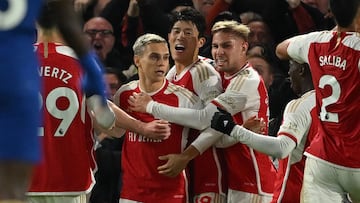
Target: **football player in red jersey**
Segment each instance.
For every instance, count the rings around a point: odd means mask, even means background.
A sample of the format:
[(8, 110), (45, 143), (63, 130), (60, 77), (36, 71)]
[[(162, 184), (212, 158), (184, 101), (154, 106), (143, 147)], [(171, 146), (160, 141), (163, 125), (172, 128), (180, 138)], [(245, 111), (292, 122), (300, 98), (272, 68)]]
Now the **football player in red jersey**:
[(316, 104), (318, 119), (313, 120), (318, 123), (318, 135), (306, 151), (307, 156), (304, 176), (303, 193), (304, 202), (338, 202), (345, 201), (348, 193), (353, 202), (360, 202), (360, 154), (360, 123), (358, 117), (360, 113), (359, 103), (360, 75), (360, 39), (359, 35), (360, 19), (360, 0), (330, 0), (330, 7), (338, 27), (332, 31), (313, 32), (308, 34), (293, 37), (284, 41), (277, 46), (276, 52), (279, 58), (284, 59), (290, 58), (301, 63), (305, 62), (310, 65), (316, 96)]
[[(133, 203), (139, 202), (176, 203), (183, 203), (187, 202), (187, 183), (185, 171), (172, 177), (165, 176), (157, 171), (157, 167), (165, 163), (161, 156), (173, 153), (181, 153), (186, 146), (189, 129), (173, 123), (171, 125), (171, 135), (167, 140), (151, 139), (145, 138), (143, 135), (130, 130), (126, 132), (122, 150), (122, 186), (120, 202)], [(134, 53), (134, 62), (138, 69), (139, 79), (128, 83), (122, 86), (115, 95), (114, 102), (132, 116), (143, 121), (153, 121), (155, 118), (152, 114), (135, 112), (130, 110), (128, 100), (135, 93), (148, 95), (156, 101), (167, 104), (171, 106), (193, 108), (202, 105), (200, 99), (188, 90), (182, 87), (171, 83), (165, 79), (165, 75), (168, 71), (170, 54), (166, 40), (159, 36), (154, 34), (146, 34), (139, 37), (136, 41), (133, 47)]]
[[(78, 59), (73, 50), (66, 43), (59, 31), (54, 20), (50, 15), (49, 11), (44, 9), (42, 14), (38, 21), (38, 42), (35, 46), (40, 59), (41, 65), (38, 69), (44, 85), (43, 90), (41, 93), (41, 105), (44, 117), (42, 126), (40, 126), (40, 138), (42, 142), (43, 157), (39, 165), (35, 168), (28, 194), (29, 202), (86, 202), (86, 194), (90, 192), (94, 183), (92, 171), (95, 168), (92, 155), (93, 151), (93, 136), (92, 132), (93, 120), (88, 112), (87, 105), (90, 99), (85, 97), (85, 93), (82, 88), (82, 79), (84, 76), (84, 72), (81, 67)], [(164, 139), (168, 137), (170, 133), (170, 129), (167, 122), (159, 121), (154, 121), (150, 123), (144, 123), (133, 118), (117, 107), (109, 101), (109, 105), (116, 116), (115, 126), (110, 133), (120, 136), (124, 133), (119, 132), (120, 128), (130, 129), (150, 138)], [(94, 119), (96, 127), (100, 128), (104, 126), (96, 122), (102, 118)], [(96, 118), (100, 116), (95, 112), (92, 116)]]
[[(236, 126), (230, 114), (225, 112), (216, 112), (212, 120), (212, 128), (228, 135), (256, 150), (267, 154), (273, 157), (281, 159), (279, 161), (274, 188), (274, 194), (271, 203), (289, 203), (300, 202), (300, 195), (303, 179), (303, 175), (305, 159), (303, 155), (304, 150), (309, 144), (316, 134), (316, 122), (312, 122), (312, 118), (316, 116), (315, 111), (315, 94), (313, 86), (311, 82), (312, 78), (307, 64), (301, 64), (291, 61), (289, 72), (293, 89), (301, 98), (290, 101), (287, 105), (284, 113), (283, 122), (278, 133), (278, 137), (266, 136), (260, 135), (247, 130), (240, 126)], [(229, 139), (225, 135), (222, 139)]]

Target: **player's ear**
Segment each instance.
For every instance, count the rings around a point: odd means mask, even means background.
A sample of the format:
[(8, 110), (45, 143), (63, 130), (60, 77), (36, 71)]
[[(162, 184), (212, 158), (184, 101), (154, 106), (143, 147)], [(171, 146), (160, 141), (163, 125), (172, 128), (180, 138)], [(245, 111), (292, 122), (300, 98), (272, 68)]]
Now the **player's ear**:
[(248, 42), (244, 42), (242, 45), (242, 51), (246, 53), (248, 51), (249, 43)]
[(137, 55), (133, 55), (135, 56), (133, 58), (135, 66), (139, 68), (140, 66), (141, 68), (141, 65), (140, 61), (141, 57)]
[(198, 46), (199, 48), (203, 47), (204, 43), (205, 45), (206, 39), (205, 37), (200, 37), (198, 41)]

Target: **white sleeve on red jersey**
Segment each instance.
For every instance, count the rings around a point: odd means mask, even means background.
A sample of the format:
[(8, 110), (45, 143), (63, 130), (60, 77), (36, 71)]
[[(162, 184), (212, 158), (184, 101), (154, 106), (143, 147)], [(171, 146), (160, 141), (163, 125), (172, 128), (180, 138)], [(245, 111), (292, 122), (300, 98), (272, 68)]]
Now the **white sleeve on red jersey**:
[(266, 136), (252, 132), (239, 125), (236, 125), (230, 135), (231, 136), (242, 143), (248, 145), (249, 147), (261, 152), (277, 158), (283, 158), (289, 155), (291, 152), (296, 146), (296, 145), (295, 141), (290, 138), (286, 136), (273, 137), (271, 136)]
[(260, 99), (262, 96), (258, 89), (260, 84), (260, 77), (256, 71), (253, 68), (249, 67), (239, 72), (237, 76), (233, 78), (223, 94), (227, 94), (229, 96), (236, 94), (238, 95), (236, 106), (226, 109), (233, 115), (240, 112), (244, 113), (244, 120), (252, 116), (257, 114), (260, 104)]
[(155, 117), (159, 118), (175, 123), (188, 127), (195, 129), (202, 130), (210, 126), (211, 119), (213, 114), (217, 111), (217, 107), (213, 104), (208, 104), (204, 109), (202, 104), (195, 105), (193, 109), (188, 108), (184, 108), (174, 107), (156, 102), (154, 101), (150, 101), (147, 106), (146, 111), (151, 114)]
[(226, 148), (231, 146), (237, 143), (239, 143), (239, 141), (234, 138), (234, 137), (226, 135), (227, 134), (222, 134), (221, 138), (215, 143), (215, 147), (220, 148)]
[(221, 134), (209, 127), (202, 132), (200, 134), (191, 144), (193, 146), (197, 149), (200, 153), (201, 154), (205, 151), (210, 147), (214, 145), (223, 135)]
[(214, 67), (205, 61), (199, 60), (193, 66), (190, 70), (190, 72), (192, 76), (192, 80), (195, 93), (198, 95), (205, 105), (209, 103), (217, 96), (223, 91), (220, 74), (216, 71)]
[(264, 136), (253, 132), (246, 129), (241, 126), (236, 126), (231, 133), (232, 137), (241, 142), (256, 150), (277, 158), (283, 158), (289, 155), (297, 145), (307, 133), (312, 121), (310, 112), (313, 107), (315, 103), (315, 98), (314, 90), (310, 92), (305, 94), (300, 98), (292, 101), (288, 103), (285, 109), (284, 116), (284, 121), (280, 128), (279, 132), (277, 137)]
[(325, 41), (323, 42), (329, 41), (332, 36), (330, 31), (324, 31), (322, 32), (314, 32), (302, 35), (296, 36), (290, 39), (290, 43), (287, 49), (288, 54), (292, 59), (301, 64), (304, 63), (309, 63), (308, 56), (310, 45), (314, 42), (320, 42)]
[(278, 132), (278, 136), (287, 136), (291, 138), (295, 141), (297, 145), (301, 142), (302, 138), (306, 135), (311, 125), (312, 119), (310, 112), (314, 108), (315, 104), (315, 95), (314, 91), (310, 91), (299, 98), (291, 101), (286, 105), (284, 112), (283, 118), (283, 122)]
[(213, 101), (215, 103), (217, 103), (224, 107), (224, 110), (228, 111), (231, 115), (233, 115), (243, 110), (247, 101), (247, 96), (238, 91), (236, 91), (229, 89), (231, 90), (227, 90), (223, 93), (216, 97)]

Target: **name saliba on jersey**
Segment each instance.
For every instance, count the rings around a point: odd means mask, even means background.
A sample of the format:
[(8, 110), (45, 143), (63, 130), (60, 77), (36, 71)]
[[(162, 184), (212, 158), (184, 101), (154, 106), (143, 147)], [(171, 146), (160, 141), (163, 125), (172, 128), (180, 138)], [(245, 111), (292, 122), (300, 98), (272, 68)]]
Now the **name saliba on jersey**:
[(140, 135), (134, 132), (130, 132), (130, 131), (126, 134), (128, 134), (128, 140), (131, 142), (162, 142), (162, 140), (160, 139), (153, 139), (146, 137), (142, 135)]
[(347, 69), (346, 68), (346, 63), (347, 63), (346, 59), (343, 59), (339, 56), (333, 56), (330, 55), (326, 56), (319, 56), (320, 66), (331, 65), (329, 66), (334, 66), (343, 70)]
[(55, 78), (60, 80), (66, 84), (68, 84), (69, 79), (70, 79), (74, 76), (68, 72), (67, 71), (60, 68), (48, 66), (41, 66), (39, 72), (40, 76), (45, 77), (50, 77)]

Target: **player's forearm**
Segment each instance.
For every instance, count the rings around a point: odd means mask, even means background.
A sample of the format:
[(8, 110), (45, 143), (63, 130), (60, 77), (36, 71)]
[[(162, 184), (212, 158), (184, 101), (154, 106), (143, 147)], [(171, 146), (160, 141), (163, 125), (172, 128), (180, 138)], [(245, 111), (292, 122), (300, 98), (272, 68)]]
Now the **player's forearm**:
[(107, 130), (95, 127), (95, 131), (96, 131), (98, 135), (99, 133), (98, 138), (99, 142), (100, 141), (106, 137), (110, 137), (121, 138), (124, 134), (126, 131), (127, 130), (117, 127), (115, 127), (110, 130)]
[(153, 117), (159, 118), (188, 127), (195, 129), (202, 130), (206, 128), (210, 125), (211, 118), (215, 111), (217, 111), (216, 106), (212, 104), (210, 104), (205, 108), (201, 110), (174, 107), (159, 103), (152, 101), (147, 106), (146, 111), (155, 116)]
[(185, 151), (181, 153), (181, 155), (184, 159), (185, 160), (188, 162), (190, 161), (199, 155), (200, 155), (200, 152), (193, 146), (191, 145), (189, 146), (184, 150)]
[(115, 114), (116, 118), (115, 127), (122, 128), (122, 129), (131, 130), (129, 131), (140, 133), (139, 131), (141, 131), (143, 124), (144, 123), (140, 121), (127, 114), (127, 113), (115, 105), (114, 103), (110, 102), (109, 101), (109, 106), (111, 107)]
[(248, 130), (243, 127), (239, 125), (236, 125), (232, 131), (230, 135), (232, 137), (244, 144), (245, 144), (254, 149), (258, 151), (269, 155), (278, 158), (283, 158), (289, 155), (294, 148), (296, 147), (296, 143), (290, 138), (286, 136), (273, 137), (261, 135)]
[(201, 154), (216, 143), (223, 135), (210, 128), (207, 128), (207, 129), (200, 133), (200, 135), (189, 145), (195, 147), (200, 154)]
[(279, 59), (284, 60), (290, 59), (290, 57), (287, 51), (287, 49), (290, 43), (290, 40), (288, 39), (286, 40), (285, 40), (277, 45), (276, 50), (276, 54)]

